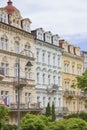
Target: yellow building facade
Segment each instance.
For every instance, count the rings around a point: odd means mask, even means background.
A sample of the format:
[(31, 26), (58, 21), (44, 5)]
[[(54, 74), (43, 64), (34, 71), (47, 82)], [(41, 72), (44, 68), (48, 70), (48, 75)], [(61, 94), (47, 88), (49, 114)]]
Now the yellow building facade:
[(83, 94), (77, 87), (75, 88), (71, 87), (71, 85), (76, 84), (77, 80), (76, 81), (76, 77), (82, 74), (83, 72), (83, 59), (80, 55), (80, 48), (78, 47), (76, 47), (67, 43), (65, 40), (60, 40), (60, 47), (64, 48), (64, 52), (62, 56), (62, 81), (63, 97), (63, 106), (68, 109), (68, 113), (74, 113), (82, 111), (84, 111), (84, 103)]
[[(30, 27), (31, 22), (28, 18), (24, 19), (22, 17), (20, 14), (19, 10), (17, 9), (13, 6), (11, 1), (8, 1), (6, 6), (2, 8), (0, 8), (0, 104), (3, 104), (3, 100), (7, 97), (10, 101), (10, 115), (9, 122), (12, 124), (17, 123), (18, 113), (18, 79), (20, 82), (20, 112), (21, 116), (28, 112), (30, 113), (39, 111), (39, 107), (38, 109), (36, 102), (35, 104), (35, 86), (34, 67), (34, 61), (35, 63), (34, 54), (34, 39), (35, 37), (31, 34)], [(32, 67), (30, 68), (26, 66), (27, 63)], [(19, 80), (18, 78), (19, 72), (20, 74)]]

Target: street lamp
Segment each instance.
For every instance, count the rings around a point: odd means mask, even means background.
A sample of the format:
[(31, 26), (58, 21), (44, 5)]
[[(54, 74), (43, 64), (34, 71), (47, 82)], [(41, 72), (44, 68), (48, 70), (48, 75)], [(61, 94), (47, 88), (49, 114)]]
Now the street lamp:
[[(20, 53), (18, 56), (18, 130), (20, 130)], [(26, 65), (26, 67), (30, 67), (33, 66), (31, 62), (29, 60)]]

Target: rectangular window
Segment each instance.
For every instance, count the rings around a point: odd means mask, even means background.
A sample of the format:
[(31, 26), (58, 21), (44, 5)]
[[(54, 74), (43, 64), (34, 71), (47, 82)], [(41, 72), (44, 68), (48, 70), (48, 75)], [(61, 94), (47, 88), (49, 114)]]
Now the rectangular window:
[(53, 66), (55, 66), (55, 55), (53, 55)]
[(50, 54), (48, 54), (48, 65), (50, 65)]
[(19, 45), (16, 41), (14, 44), (14, 51), (15, 53), (19, 53)]
[(43, 107), (45, 107), (45, 106), (46, 100), (45, 102), (46, 98), (44, 96), (43, 98)]
[(42, 63), (45, 63), (45, 53), (43, 53), (42, 56)]

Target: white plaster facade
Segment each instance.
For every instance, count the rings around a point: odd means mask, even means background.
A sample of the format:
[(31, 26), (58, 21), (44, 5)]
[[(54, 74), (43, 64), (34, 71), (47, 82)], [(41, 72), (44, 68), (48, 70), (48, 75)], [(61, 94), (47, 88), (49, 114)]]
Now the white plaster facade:
[(84, 59), (83, 68), (84, 73), (87, 69), (87, 51), (81, 51), (81, 55)]
[(36, 102), (39, 103), (42, 108), (45, 108), (47, 106), (48, 102), (50, 102), (50, 106), (52, 105), (52, 101), (53, 103), (54, 101), (56, 109), (57, 108), (62, 108), (62, 51), (64, 51), (60, 48), (59, 47), (59, 39), (58, 35), (52, 35), (51, 32), (43, 32), (45, 31), (41, 28), (39, 28), (31, 32), (34, 34), (35, 34), (36, 38), (35, 47), (35, 78), (36, 88), (35, 86), (36, 94)]

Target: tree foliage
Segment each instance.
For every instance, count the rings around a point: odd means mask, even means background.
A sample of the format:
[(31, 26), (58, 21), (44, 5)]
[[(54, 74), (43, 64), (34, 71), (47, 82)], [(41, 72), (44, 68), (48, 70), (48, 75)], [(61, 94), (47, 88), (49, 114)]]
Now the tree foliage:
[(44, 120), (40, 120), (42, 119), (38, 116), (32, 115), (33, 114), (28, 114), (22, 119), (21, 124), (21, 130), (46, 130), (46, 126), (44, 122), (42, 121)]
[(6, 122), (6, 121), (8, 118), (9, 109), (3, 105), (0, 105), (0, 128), (3, 128), (5, 126)]
[(83, 112), (79, 112), (81, 113), (74, 113), (67, 116), (67, 119), (72, 118), (78, 118), (79, 117), (81, 119), (85, 120), (87, 123), (87, 113)]
[(56, 117), (55, 113), (55, 109), (54, 102), (52, 104), (52, 121), (55, 121)]
[(87, 92), (87, 70), (81, 75), (83, 76), (78, 76), (77, 79), (77, 87), (81, 89), (82, 91)]
[(87, 130), (87, 122), (81, 119), (77, 118), (69, 118), (71, 119), (67, 119), (65, 122), (66, 130)]
[(48, 101), (48, 104), (46, 108), (46, 114), (44, 115), (48, 116), (46, 117), (51, 116), (51, 112), (50, 103)]
[(81, 119), (77, 118), (71, 118), (69, 119), (56, 121), (52, 122), (53, 121), (49, 119), (51, 118), (41, 115), (34, 115), (28, 114), (22, 119), (21, 124), (21, 130), (87, 130), (87, 122)]

